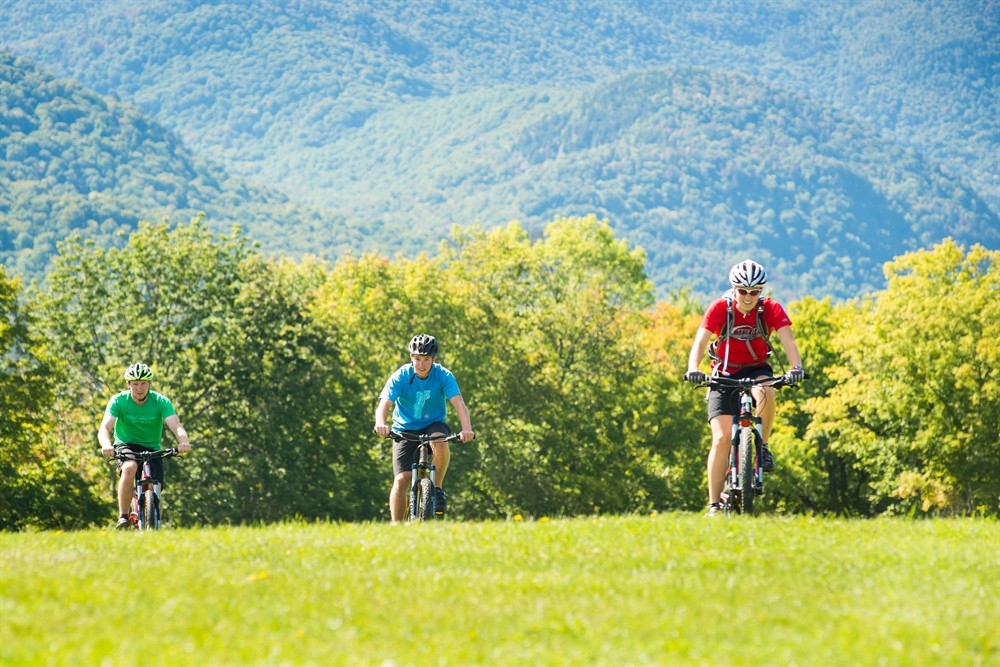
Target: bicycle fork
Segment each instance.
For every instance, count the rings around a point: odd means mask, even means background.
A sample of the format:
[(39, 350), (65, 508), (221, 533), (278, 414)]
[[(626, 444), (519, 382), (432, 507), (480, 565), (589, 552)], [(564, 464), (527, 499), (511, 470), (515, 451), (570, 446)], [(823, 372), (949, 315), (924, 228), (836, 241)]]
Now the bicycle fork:
[(762, 451), (763, 438), (762, 433), (762, 420), (759, 416), (755, 416), (747, 411), (741, 411), (738, 419), (734, 421), (732, 428), (730, 458), (729, 462), (730, 484), (733, 489), (742, 489), (742, 485), (746, 481), (739, 479), (738, 451), (740, 434), (741, 429), (752, 425), (754, 429), (754, 439), (755, 463), (753, 467), (755, 477), (753, 481), (755, 490), (759, 493), (763, 486)]
[(411, 519), (416, 517), (417, 513), (417, 488), (420, 479), (429, 478), (431, 483), (432, 494), (430, 500), (436, 513), (436, 498), (433, 492), (436, 487), (436, 478), (435, 480), (436, 467), (433, 463), (421, 464), (414, 462), (411, 468), (411, 479), (409, 491), (409, 507)]
[[(153, 478), (149, 462), (144, 462), (141, 477), (136, 483), (133, 501), (133, 510), (129, 517), (132, 524), (141, 531), (147, 529), (151, 526), (158, 527), (160, 511), (161, 486), (159, 481)], [(145, 514), (145, 492), (152, 489), (153, 495), (152, 517)]]

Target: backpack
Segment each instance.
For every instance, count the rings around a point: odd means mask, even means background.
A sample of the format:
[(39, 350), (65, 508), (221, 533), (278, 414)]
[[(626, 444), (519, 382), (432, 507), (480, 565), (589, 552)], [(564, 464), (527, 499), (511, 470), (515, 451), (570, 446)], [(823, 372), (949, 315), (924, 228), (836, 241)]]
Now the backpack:
[[(735, 317), (734, 310), (734, 299), (731, 291), (724, 294), (727, 306), (727, 314), (726, 321), (717, 338), (709, 345), (708, 352), (711, 359), (720, 364), (725, 368), (740, 368), (757, 364), (728, 364), (728, 359), (724, 360), (719, 357), (718, 350), (722, 341), (730, 336), (732, 331)], [(758, 360), (757, 356), (750, 342), (756, 338), (763, 338), (768, 349), (764, 356), (764, 361), (773, 354), (773, 348), (770, 342), (769, 333), (764, 322), (764, 296), (758, 300), (756, 308), (756, 336), (750, 339), (744, 340), (755, 362), (762, 362), (763, 360)]]

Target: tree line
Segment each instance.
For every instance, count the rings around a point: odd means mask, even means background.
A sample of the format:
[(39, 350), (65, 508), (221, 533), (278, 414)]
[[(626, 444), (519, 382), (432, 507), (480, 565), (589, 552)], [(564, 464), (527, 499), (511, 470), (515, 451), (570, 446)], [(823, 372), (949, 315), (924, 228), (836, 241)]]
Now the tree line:
[[(535, 239), (517, 223), (489, 230), (456, 228), (435, 254), (409, 258), (366, 254), (337, 260), (267, 258), (239, 230), (214, 234), (200, 217), (184, 223), (142, 223), (121, 248), (103, 248), (76, 235), (63, 242), (43, 285), (27, 288), (0, 266), (0, 397), (0, 529), (75, 528), (104, 524), (113, 518), (112, 466), (99, 455), (95, 434), (108, 398), (124, 388), (122, 369), (137, 360), (153, 365), (154, 389), (171, 397), (196, 451), (168, 463), (167, 494), (170, 518), (180, 525), (243, 524), (292, 520), (385, 520), (391, 471), (389, 444), (372, 434), (372, 412), (385, 377), (408, 360), (404, 346), (415, 332), (429, 332), (441, 340), (441, 361), (455, 372), (471, 410), (478, 440), (452, 449), (449, 512), (462, 519), (700, 510), (705, 502), (705, 460), (709, 443), (703, 393), (680, 380), (704, 305), (683, 292), (658, 302), (645, 271), (645, 252), (615, 237), (607, 221), (592, 217), (556, 219)], [(999, 513), (997, 434), (1000, 430), (1000, 302), (1000, 253), (947, 241), (885, 264), (888, 288), (842, 304), (809, 298), (786, 304), (812, 381), (779, 393), (778, 421), (771, 443), (779, 464), (764, 500), (770, 511), (861, 516)], [(728, 267), (718, 266), (721, 292)]]

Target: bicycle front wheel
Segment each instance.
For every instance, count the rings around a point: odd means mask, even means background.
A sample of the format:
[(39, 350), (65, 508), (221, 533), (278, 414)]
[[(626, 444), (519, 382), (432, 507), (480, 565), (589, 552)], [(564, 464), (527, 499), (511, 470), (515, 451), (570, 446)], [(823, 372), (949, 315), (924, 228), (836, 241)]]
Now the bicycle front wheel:
[(417, 513), (417, 520), (430, 520), (434, 518), (435, 507), (434, 506), (434, 487), (432, 481), (428, 478), (420, 479), (418, 484)]
[(143, 492), (140, 505), (140, 529), (147, 530), (156, 529), (160, 526), (156, 515), (155, 498), (155, 494), (152, 489), (148, 489)]
[(754, 432), (752, 428), (746, 427), (740, 429), (738, 454), (739, 460), (738, 466), (740, 481), (740, 509), (742, 513), (748, 515), (753, 513), (754, 491)]

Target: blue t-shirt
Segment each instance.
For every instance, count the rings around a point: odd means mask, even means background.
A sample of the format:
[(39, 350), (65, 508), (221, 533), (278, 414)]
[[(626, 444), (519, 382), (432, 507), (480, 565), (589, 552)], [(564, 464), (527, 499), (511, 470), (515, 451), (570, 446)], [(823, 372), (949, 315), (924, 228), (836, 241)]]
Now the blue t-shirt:
[(422, 429), (435, 422), (445, 422), (447, 400), (460, 394), (459, 386), (453, 374), (447, 369), (436, 363), (432, 365), (426, 380), (418, 377), (412, 364), (403, 365), (389, 377), (381, 393), (380, 399), (395, 402), (392, 427), (397, 431)]

